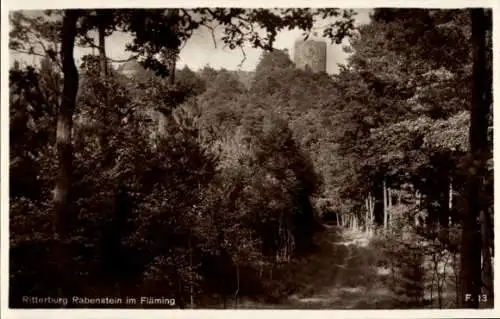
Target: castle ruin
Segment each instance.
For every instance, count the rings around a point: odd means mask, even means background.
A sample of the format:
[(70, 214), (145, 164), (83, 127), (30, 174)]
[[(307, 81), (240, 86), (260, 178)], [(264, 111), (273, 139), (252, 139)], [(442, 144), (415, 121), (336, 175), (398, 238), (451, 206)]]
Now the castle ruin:
[(314, 72), (326, 72), (326, 68), (327, 46), (326, 42), (322, 40), (310, 39), (305, 41), (300, 39), (295, 42), (294, 49), (294, 61), (297, 68), (304, 69), (309, 69)]

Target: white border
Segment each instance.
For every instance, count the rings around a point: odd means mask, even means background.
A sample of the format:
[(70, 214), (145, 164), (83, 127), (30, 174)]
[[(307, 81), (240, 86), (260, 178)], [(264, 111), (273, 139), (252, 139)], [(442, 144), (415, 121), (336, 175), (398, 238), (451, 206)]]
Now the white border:
[[(336, 317), (349, 318), (500, 318), (499, 304), (500, 298), (496, 298), (494, 310), (226, 310), (222, 311), (216, 310), (86, 310), (82, 309), (62, 310), (8, 310), (8, 249), (9, 245), (8, 226), (9, 137), (8, 78), (9, 61), (8, 48), (8, 10), (25, 9), (86, 8), (100, 7), (104, 8), (143, 7), (197, 7), (201, 6), (266, 7), (328, 7), (359, 8), (390, 7), (456, 8), (473, 7), (492, 7), (494, 11), (494, 87), (500, 82), (499, 61), (499, 35), (500, 17), (498, 13), (500, 2), (495, 0), (417, 1), (375, 0), (369, 1), (355, 0), (317, 1), (255, 0), (250, 2), (238, 0), (197, 1), (161, 0), (108, 0), (104, 6), (100, 0), (76, 0), (71, 1), (55, 0), (48, 2), (29, 0), (2, 0), (1, 23), (1, 104), (0, 122), (1, 136), (1, 176), (0, 181), (1, 199), (0, 203), (1, 211), (0, 217), (1, 259), (0, 287), (1, 309), (0, 318), (135, 318), (145, 317), (152, 318), (212, 318), (224, 316), (246, 318), (283, 316), (289, 318), (332, 318)], [(496, 106), (500, 100), (500, 92), (494, 88), (494, 100)], [(500, 236), (495, 236), (495, 248), (500, 246)], [(495, 143), (494, 148), (495, 164), (499, 148)], [(495, 293), (500, 291), (499, 281), (495, 280)], [(500, 120), (494, 115), (494, 127), (499, 126)], [(494, 139), (498, 141), (499, 133), (494, 129)], [(495, 219), (495, 233), (499, 235), (498, 224)], [(494, 174), (495, 181), (500, 178), (496, 168)], [(500, 267), (496, 263), (494, 269), (497, 275)], [(500, 216), (497, 206), (495, 202), (495, 215)], [(495, 199), (499, 191), (495, 186)]]
[(288, 1), (284, 0), (256, 0), (252, 1), (236, 0), (193, 0), (189, 1), (175, 0), (145, 0), (139, 2), (135, 0), (111, 0), (104, 3), (98, 0), (91, 0), (87, 1), (81, 0), (66, 1), (62, 0), (54, 0), (46, 2), (25, 0), (3, 0), (2, 3), (10, 9), (44, 9), (67, 8), (122, 8), (126, 7), (133, 8), (139, 7), (143, 8), (162, 7), (198, 7), (202, 6), (209, 7), (245, 7), (249, 8), (262, 7), (332, 7), (355, 8), (389, 7), (428, 8), (453, 8), (476, 7), (491, 7), (495, 6), (495, 0), (444, 0), (440, 1), (432, 0), (422, 0), (418, 1), (412, 0), (403, 1), (393, 0), (376, 0), (372, 1), (364, 0), (326, 0), (302, 1), (292, 0)]

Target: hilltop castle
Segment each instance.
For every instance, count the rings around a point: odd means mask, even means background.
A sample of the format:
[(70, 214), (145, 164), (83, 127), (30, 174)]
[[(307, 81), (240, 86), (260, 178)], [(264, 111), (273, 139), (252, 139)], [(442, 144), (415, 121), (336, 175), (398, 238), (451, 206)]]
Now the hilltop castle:
[[(293, 62), (295, 63), (296, 67), (304, 70), (308, 69), (315, 73), (326, 72), (327, 62), (327, 43), (322, 39), (318, 37), (316, 33), (313, 33), (311, 37), (305, 41), (301, 38), (296, 40), (294, 46), (294, 51)], [(127, 76), (132, 76), (144, 70), (144, 68), (139, 64), (137, 60), (131, 60), (119, 66), (118, 71)], [(288, 55), (289, 51), (287, 48), (282, 51)], [(251, 74), (252, 72), (247, 72)]]
[(294, 61), (297, 68), (304, 69), (309, 69), (314, 72), (326, 72), (327, 46), (326, 42), (321, 39), (316, 39), (316, 33), (314, 33), (312, 38), (305, 41), (301, 39), (296, 40), (294, 47)]

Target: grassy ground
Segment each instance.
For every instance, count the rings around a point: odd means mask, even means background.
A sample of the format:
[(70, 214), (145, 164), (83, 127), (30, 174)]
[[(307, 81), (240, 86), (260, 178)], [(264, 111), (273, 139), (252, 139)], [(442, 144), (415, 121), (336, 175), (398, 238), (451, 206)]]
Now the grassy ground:
[(380, 284), (384, 281), (380, 278), (388, 275), (383, 270), (377, 267), (379, 257), (374, 253), (366, 234), (346, 231), (336, 227), (332, 227), (323, 233), (324, 237), (319, 242), (319, 251), (313, 255), (297, 274), (296, 280), (304, 281), (304, 289), (291, 296), (288, 302), (292, 308), (368, 309), (373, 308), (390, 308), (392, 298), (390, 290)]
[[(413, 265), (410, 256), (412, 252), (402, 249), (396, 255), (388, 253), (388, 249), (381, 242), (385, 241), (380, 238), (369, 238), (365, 233), (346, 230), (335, 226), (327, 226), (326, 230), (319, 235), (317, 252), (290, 266), (287, 270), (287, 281), (297, 283), (296, 287), (283, 302), (273, 304), (247, 301), (240, 303), (239, 308), (265, 309), (397, 309), (420, 308), (438, 308), (436, 288), (433, 288), (433, 298), (430, 302), (430, 286), (433, 280), (432, 271), (427, 267), (418, 268), (427, 263), (428, 257), (423, 257), (423, 262)], [(442, 293), (441, 308), (456, 308), (455, 286), (445, 283)], [(413, 268), (422, 270), (422, 279), (408, 282), (407, 277), (414, 277)], [(451, 270), (445, 270), (451, 280)], [(395, 259), (401, 259), (399, 266)]]
[(283, 303), (271, 305), (265, 305), (248, 302), (243, 303), (239, 308), (274, 308), (303, 309), (358, 309), (393, 308), (393, 297), (390, 289), (383, 286), (383, 277), (388, 276), (387, 270), (377, 267), (379, 257), (372, 249), (369, 239), (364, 233), (356, 233), (343, 230), (335, 226), (327, 226), (327, 229), (318, 237), (318, 247), (316, 252), (310, 256), (291, 266), (286, 270), (290, 272), (289, 280), (299, 284), (293, 293)]

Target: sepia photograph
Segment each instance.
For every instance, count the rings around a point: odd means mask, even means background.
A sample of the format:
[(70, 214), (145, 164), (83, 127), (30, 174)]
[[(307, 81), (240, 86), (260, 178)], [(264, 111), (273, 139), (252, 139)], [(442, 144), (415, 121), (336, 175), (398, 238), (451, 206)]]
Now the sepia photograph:
[(8, 236), (3, 258), (8, 252), (8, 309), (229, 309), (320, 310), (494, 309), (493, 65), (493, 11), (492, 7), (422, 8), (376, 7), (197, 7), (141, 8), (138, 2), (136, 8), (82, 8), (8, 11), (8, 62), (2, 67), (8, 82), (8, 120), (7, 160), (8, 174), (8, 213)]

